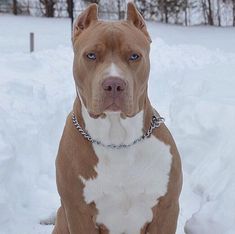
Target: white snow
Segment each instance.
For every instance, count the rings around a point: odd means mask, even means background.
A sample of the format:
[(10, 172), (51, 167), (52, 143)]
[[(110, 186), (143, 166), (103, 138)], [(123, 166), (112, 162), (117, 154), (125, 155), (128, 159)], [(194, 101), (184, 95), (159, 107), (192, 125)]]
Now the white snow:
[[(185, 225), (188, 234), (235, 234), (235, 228), (235, 125), (235, 28), (220, 28), (200, 27), (188, 28), (148, 23), (153, 42), (151, 56), (152, 65), (149, 90), (151, 100), (161, 114), (166, 117), (166, 122), (176, 141), (181, 154), (184, 172), (184, 183), (181, 199), (181, 209), (177, 234), (184, 234), (183, 229)], [(59, 198), (56, 191), (54, 163), (60, 138), (67, 113), (71, 110), (75, 92), (72, 75), (72, 63), (73, 55), (70, 42), (70, 21), (66, 19), (51, 19), (0, 15), (0, 234), (45, 234), (51, 232), (53, 226), (44, 226), (39, 224), (40, 220), (46, 218), (56, 211), (59, 205)], [(28, 38), (31, 31), (35, 32), (36, 44), (36, 50), (33, 54), (28, 53)]]

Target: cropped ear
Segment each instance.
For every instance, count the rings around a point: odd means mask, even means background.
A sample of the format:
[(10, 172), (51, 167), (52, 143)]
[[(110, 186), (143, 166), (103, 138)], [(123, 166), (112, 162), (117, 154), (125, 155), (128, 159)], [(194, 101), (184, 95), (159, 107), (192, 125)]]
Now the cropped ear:
[(98, 20), (98, 8), (97, 4), (91, 4), (78, 16), (74, 23), (73, 28), (73, 33), (72, 37), (73, 41), (80, 33), (91, 25), (91, 23)]
[(136, 27), (143, 32), (151, 44), (152, 41), (147, 30), (147, 28), (144, 20), (142, 16), (139, 12), (135, 6), (136, 5), (132, 2), (129, 2), (127, 6), (127, 21), (128, 21), (134, 25)]

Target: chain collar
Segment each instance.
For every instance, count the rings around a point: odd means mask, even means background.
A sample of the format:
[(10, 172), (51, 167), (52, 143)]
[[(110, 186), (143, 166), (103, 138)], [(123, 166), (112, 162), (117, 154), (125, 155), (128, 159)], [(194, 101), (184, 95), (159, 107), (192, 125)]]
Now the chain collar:
[(132, 142), (128, 144), (121, 144), (115, 145), (117, 144), (105, 144), (100, 141), (97, 140), (92, 138), (89, 134), (89, 133), (82, 129), (73, 111), (72, 116), (72, 121), (77, 130), (82, 134), (82, 136), (90, 142), (97, 145), (107, 148), (114, 149), (121, 149), (130, 147), (138, 143), (151, 136), (152, 133), (154, 129), (159, 127), (165, 120), (163, 117), (156, 117), (155, 114), (152, 118), (150, 126), (147, 132)]

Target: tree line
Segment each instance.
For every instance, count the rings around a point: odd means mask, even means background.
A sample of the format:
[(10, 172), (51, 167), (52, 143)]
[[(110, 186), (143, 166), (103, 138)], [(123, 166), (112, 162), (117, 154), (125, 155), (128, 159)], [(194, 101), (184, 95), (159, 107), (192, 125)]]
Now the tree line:
[(16, 15), (25, 14), (36, 16), (55, 17), (68, 17), (72, 18), (73, 16), (79, 14), (83, 10), (91, 3), (97, 3), (99, 6), (99, 11), (103, 17), (107, 18), (116, 19), (120, 19), (124, 18), (125, 14), (126, 0), (67, 0), (0, 0), (0, 12), (11, 12)]
[[(181, 24), (186, 26), (203, 24), (219, 26), (235, 26), (235, 0), (134, 0), (141, 14), (148, 20), (154, 20), (174, 24)], [(74, 12), (75, 16), (90, 3), (98, 3), (101, 12), (106, 13), (105, 18), (120, 19), (124, 18), (126, 6), (126, 0), (52, 0), (2, 0), (3, 2), (12, 2), (12, 12), (15, 14), (27, 13), (33, 15), (42, 15), (48, 17), (72, 17)], [(0, 12), (1, 10), (1, 3), (0, 4)]]
[(165, 23), (170, 23), (187, 25), (204, 24), (220, 26), (235, 26), (235, 0), (135, 0), (136, 3), (142, 15), (147, 19), (158, 20)]

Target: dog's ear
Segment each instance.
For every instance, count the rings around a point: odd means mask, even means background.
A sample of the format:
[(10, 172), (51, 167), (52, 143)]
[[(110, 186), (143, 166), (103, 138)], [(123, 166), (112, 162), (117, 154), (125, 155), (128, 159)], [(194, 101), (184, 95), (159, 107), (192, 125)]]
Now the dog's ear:
[(78, 16), (74, 23), (73, 28), (73, 33), (72, 37), (73, 41), (81, 32), (87, 28), (94, 22), (98, 20), (98, 8), (97, 4), (91, 4)]
[(127, 6), (127, 21), (131, 23), (136, 27), (142, 31), (145, 35), (151, 44), (151, 39), (147, 30), (147, 28), (144, 20), (142, 16), (139, 12), (135, 6), (136, 5), (132, 2), (129, 2)]

